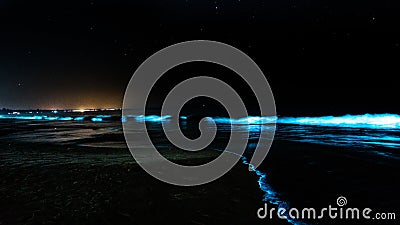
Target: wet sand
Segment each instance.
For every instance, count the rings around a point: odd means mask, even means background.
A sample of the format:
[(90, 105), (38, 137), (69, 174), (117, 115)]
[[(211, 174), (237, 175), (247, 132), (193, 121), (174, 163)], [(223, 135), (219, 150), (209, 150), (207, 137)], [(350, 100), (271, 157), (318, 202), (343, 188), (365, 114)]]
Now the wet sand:
[[(0, 146), (2, 158), (0, 166), (1, 181), (0, 186), (0, 224), (265, 224), (269, 222), (276, 224), (288, 224), (283, 221), (266, 221), (258, 219), (256, 215), (257, 209), (262, 206), (262, 193), (258, 187), (257, 176), (253, 173), (249, 173), (245, 165), (238, 163), (234, 169), (220, 179), (211, 183), (195, 187), (180, 187), (160, 182), (143, 171), (133, 160), (128, 150), (102, 149), (97, 151), (99, 160), (82, 161), (78, 158), (91, 157), (89, 152), (95, 150), (86, 148), (75, 148), (56, 145), (46, 145), (22, 143), (11, 143), (1, 142)], [(49, 158), (58, 156), (60, 152), (64, 152), (64, 162), (59, 160), (54, 164)], [(12, 164), (4, 158), (12, 155), (24, 164)], [(195, 163), (208, 160), (204, 158)], [(38, 162), (33, 163), (28, 160)]]

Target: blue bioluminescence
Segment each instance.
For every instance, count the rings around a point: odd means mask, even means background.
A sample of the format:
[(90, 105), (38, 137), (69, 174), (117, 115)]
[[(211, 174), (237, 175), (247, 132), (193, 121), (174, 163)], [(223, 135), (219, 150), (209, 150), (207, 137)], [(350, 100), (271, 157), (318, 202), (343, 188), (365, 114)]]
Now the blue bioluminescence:
[(350, 115), (340, 116), (308, 117), (283, 117), (278, 119), (278, 123), (285, 124), (310, 125), (324, 126), (339, 127), (362, 128), (377, 129), (400, 129), (400, 115), (392, 114), (367, 114), (363, 115)]
[(109, 115), (98, 115), (95, 117), (102, 118), (110, 118), (113, 116)]
[[(375, 147), (400, 148), (400, 116), (393, 114), (366, 114), (364, 115), (348, 115), (336, 117), (332, 116), (316, 117), (282, 117), (278, 119), (278, 124), (283, 124), (279, 127), (279, 131), (276, 138), (282, 140), (290, 140), (292, 141), (348, 147), (357, 147), (366, 148)], [(383, 154), (383, 149), (377, 151), (367, 151), (370, 153), (375, 153), (382, 156), (393, 157), (390, 152)]]
[(269, 116), (265, 117), (249, 116), (250, 117), (246, 117), (237, 119), (220, 117), (211, 118), (217, 123), (233, 124), (240, 125), (246, 125), (265, 124), (272, 124), (276, 122), (277, 118), (277, 117), (272, 116), (268, 117)]
[[(220, 117), (211, 118), (207, 116), (206, 121), (213, 121), (219, 125), (217, 129), (224, 130), (232, 129), (231, 125), (237, 125), (234, 129), (242, 129), (249, 132), (249, 140), (257, 139), (262, 130), (267, 129), (274, 131), (274, 126), (269, 126), (277, 123), (279, 128), (275, 138), (279, 140), (286, 140), (311, 143), (333, 145), (346, 147), (379, 147), (400, 148), (400, 115), (392, 114), (366, 114), (364, 115), (328, 116), (318, 117), (259, 117), (253, 116), (236, 119)], [(59, 121), (85, 121), (87, 117), (89, 121), (96, 122), (103, 122), (113, 116), (107, 115), (98, 115), (94, 117), (82, 116), (61, 116), (59, 111), (55, 117), (54, 111), (47, 115), (43, 112), (26, 112), (25, 114), (20, 112), (11, 112), (7, 114), (0, 115), (0, 119), (36, 120)], [(160, 116), (156, 115), (143, 116), (145, 115), (129, 115), (121, 117), (121, 122), (127, 122), (131, 118), (136, 121), (143, 122), (143, 121), (157, 123), (171, 120), (171, 115)], [(190, 118), (182, 115), (180, 118), (182, 123), (189, 123)], [(390, 152), (384, 155), (391, 156)]]
[(172, 117), (169, 115), (162, 116), (152, 115), (147, 116), (141, 115), (135, 117), (135, 120), (141, 122), (145, 121), (148, 122), (159, 122), (166, 121)]
[(275, 205), (279, 208), (282, 208), (286, 210), (286, 214), (282, 214), (286, 216), (286, 220), (290, 223), (294, 225), (308, 225), (308, 224), (302, 221), (293, 219), (288, 215), (288, 211), (290, 210), (290, 204), (281, 198), (279, 193), (275, 191), (274, 190), (268, 183), (267, 178), (267, 173), (261, 171), (253, 168), (255, 167), (248, 162), (246, 157), (242, 157), (242, 163), (246, 165), (249, 165), (253, 172), (255, 172), (258, 177), (259, 177), (258, 181), (259, 187), (264, 193), (264, 197), (263, 201)]
[[(277, 117), (262, 117), (250, 116), (252, 117), (248, 117), (236, 119), (220, 117), (205, 117), (206, 121), (215, 121), (216, 123), (225, 124), (246, 125), (252, 125), (271, 124), (275, 123), (277, 119)], [(143, 122), (143, 121), (150, 122), (157, 122), (168, 121), (172, 117), (169, 115), (160, 116), (156, 115), (152, 115), (146, 116), (142, 115), (139, 115), (135, 116), (123, 116), (121, 120), (125, 122), (128, 121), (128, 117), (133, 117), (136, 121)], [(186, 116), (180, 116), (179, 118), (182, 120), (187, 120), (190, 119)]]
[(90, 119), (94, 122), (102, 122), (103, 120), (104, 119), (100, 118), (95, 117), (95, 118)]
[(364, 115), (354, 115), (334, 116), (312, 117), (279, 117), (281, 118), (273, 117), (263, 117), (251, 116), (243, 118), (235, 119), (231, 118), (219, 117), (212, 118), (216, 123), (237, 124), (273, 124), (271, 123), (288, 124), (306, 125), (325, 126), (344, 127), (359, 128), (382, 129), (400, 129), (400, 115), (392, 114), (366, 114)]
[(59, 120), (59, 117), (50, 117), (44, 116), (43, 118), (46, 120)]
[(29, 120), (41, 120), (44, 118), (41, 116), (23, 116), (7, 115), (0, 115), (0, 119), (14, 119)]
[(121, 118), (121, 122), (124, 123), (128, 121), (126, 116), (122, 116)]
[[(49, 116), (45, 115), (35, 116), (27, 115), (15, 114), (11, 114), (9, 115), (0, 115), (0, 119), (7, 119), (26, 120), (36, 120), (55, 121), (73, 121), (71, 120), (78, 121), (82, 121), (87, 117), (83, 116), (75, 117), (76, 118), (69, 116), (64, 117), (58, 116)], [(93, 122), (102, 122), (105, 117), (101, 117), (99, 118), (97, 117), (92, 119)]]
[[(366, 114), (364, 115), (349, 115), (336, 117), (332, 116), (316, 117), (280, 117), (277, 119), (278, 131), (275, 138), (279, 140), (286, 140), (309, 143), (322, 144), (346, 147), (359, 147), (366, 148), (375, 147), (400, 148), (400, 115), (390, 114)], [(250, 117), (238, 119), (224, 118), (209, 118), (210, 122), (212, 120), (221, 125), (218, 129), (232, 129), (228, 126), (224, 124), (240, 125), (239, 128), (248, 130), (250, 135), (249, 140), (258, 138), (261, 129), (272, 129), (272, 126), (267, 126), (275, 120), (270, 117)], [(390, 152), (382, 154), (380, 150), (377, 154), (385, 156), (393, 156)], [(374, 153), (372, 150), (368, 152)]]
[(61, 117), (59, 118), (58, 119), (58, 120), (63, 121), (69, 121), (74, 119), (71, 117)]

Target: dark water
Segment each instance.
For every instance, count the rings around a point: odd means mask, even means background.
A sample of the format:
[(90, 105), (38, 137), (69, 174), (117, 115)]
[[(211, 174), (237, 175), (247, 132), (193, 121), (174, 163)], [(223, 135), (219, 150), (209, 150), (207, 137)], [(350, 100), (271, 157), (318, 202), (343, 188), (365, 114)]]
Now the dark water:
[[(285, 208), (292, 206), (320, 206), (335, 205), (336, 197), (344, 195), (355, 205), (397, 212), (400, 207), (400, 199), (397, 193), (400, 187), (398, 180), (400, 157), (400, 116), (389, 114), (381, 115), (369, 115), (334, 117), (296, 118), (278, 118), (274, 143), (270, 153), (264, 163), (256, 170), (249, 172), (258, 174), (258, 184), (264, 195), (262, 201)], [(12, 112), (0, 115), (1, 131), (0, 140), (13, 141), (23, 143), (55, 144), (93, 149), (78, 156), (67, 151), (58, 153), (56, 158), (53, 153), (28, 156), (11, 152), (2, 152), (1, 163), (5, 165), (15, 165), (23, 167), (31, 164), (49, 165), (71, 163), (104, 164), (119, 164), (133, 160), (130, 156), (119, 154), (121, 149), (126, 149), (119, 112), (52, 112)], [(243, 164), (248, 164), (262, 129), (272, 133), (274, 128), (271, 124), (276, 118), (251, 117), (232, 121), (226, 118), (214, 118), (218, 126), (217, 137), (209, 147), (217, 153), (223, 151), (230, 133), (231, 124), (242, 126), (243, 130), (249, 132), (247, 151), (242, 160)], [(162, 121), (168, 122), (169, 117), (149, 116), (131, 116), (137, 120), (146, 120), (155, 146), (172, 159), (183, 159), (187, 157), (204, 157), (200, 154), (192, 155), (168, 155), (168, 150), (173, 147), (164, 136), (161, 125)], [(181, 127), (184, 134), (196, 136), (198, 132), (197, 124), (193, 124), (189, 117), (181, 117)], [(317, 221), (288, 220), (294, 224), (321, 224)], [(101, 149), (108, 151), (106, 155)]]

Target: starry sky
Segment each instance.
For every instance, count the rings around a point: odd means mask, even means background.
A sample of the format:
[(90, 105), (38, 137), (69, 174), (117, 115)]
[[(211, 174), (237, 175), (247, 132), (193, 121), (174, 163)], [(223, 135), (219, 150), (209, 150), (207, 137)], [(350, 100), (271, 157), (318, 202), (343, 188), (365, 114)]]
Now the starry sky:
[[(138, 66), (153, 53), (172, 44), (184, 41), (200, 39), (220, 41), (237, 47), (250, 56), (261, 68), (269, 81), (275, 96), (278, 113), (285, 114), (374, 113), (390, 112), (399, 114), (397, 78), (400, 73), (400, 2), (392, 0), (285, 0), (281, 1), (249, 0), (212, 1), (204, 0), (172, 0), (164, 1), (142, 0), (63, 0), (55, 1), (1, 0), (0, 5), (0, 108), (25, 109), (104, 108), (121, 108), (124, 91), (130, 78)], [(210, 75), (229, 80), (233, 86), (240, 88), (240, 80), (231, 79), (233, 75), (223, 69), (212, 66), (194, 65), (188, 66), (169, 72), (167, 85), (158, 84), (154, 93), (152, 104), (156, 105), (174, 84), (189, 76)], [(251, 103), (253, 97), (243, 89), (243, 97)]]

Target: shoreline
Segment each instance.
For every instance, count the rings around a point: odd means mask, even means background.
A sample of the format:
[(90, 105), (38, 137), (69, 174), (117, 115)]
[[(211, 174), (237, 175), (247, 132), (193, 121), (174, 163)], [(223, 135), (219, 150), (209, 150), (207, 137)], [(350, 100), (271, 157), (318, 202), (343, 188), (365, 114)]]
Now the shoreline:
[[(127, 149), (125, 155), (128, 161), (120, 164), (100, 164), (71, 163), (47, 164), (46, 162), (24, 166), (1, 163), (1, 189), (2, 203), (0, 207), (0, 223), (5, 224), (128, 224), (231, 224), (264, 224), (269, 221), (278, 224), (289, 224), (285, 221), (277, 220), (266, 221), (258, 219), (256, 213), (258, 208), (263, 206), (263, 192), (258, 188), (257, 176), (249, 172), (246, 165), (239, 163), (223, 177), (211, 183), (194, 187), (182, 187), (166, 184), (157, 180), (146, 173), (135, 163)], [(26, 147), (25, 157), (29, 157), (28, 151), (32, 154), (38, 154), (36, 147), (44, 152), (57, 154), (67, 146), (51, 145), (44, 146), (24, 143), (10, 144), (15, 148), (8, 151), (19, 151), (22, 155)], [(6, 152), (5, 147), (10, 147), (9, 143), (2, 141), (0, 145), (2, 149), (1, 155)], [(201, 163), (205, 159), (191, 159), (192, 163)], [(78, 154), (78, 151), (73, 151), (69, 154)], [(117, 153), (124, 155), (123, 151)]]

